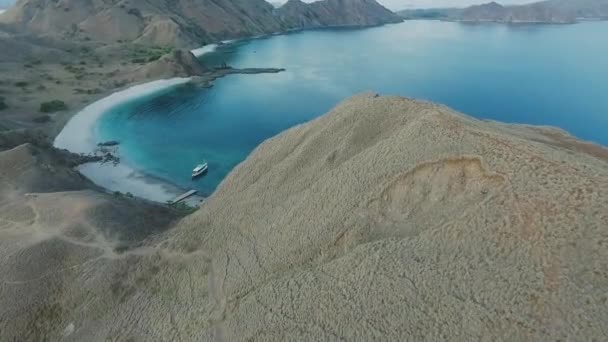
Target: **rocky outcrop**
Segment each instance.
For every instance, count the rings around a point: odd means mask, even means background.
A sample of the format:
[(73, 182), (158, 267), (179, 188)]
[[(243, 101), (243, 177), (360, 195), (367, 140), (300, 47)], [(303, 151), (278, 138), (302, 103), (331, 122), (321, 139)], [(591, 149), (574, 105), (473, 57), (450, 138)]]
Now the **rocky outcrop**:
[(189, 50), (177, 49), (155, 61), (144, 65), (133, 72), (132, 77), (137, 80), (156, 79), (164, 79), (176, 77), (182, 77), (201, 76), (210, 70), (194, 56)]
[(401, 18), (381, 5), (376, 0), (331, 0), (319, 1), (307, 4), (299, 0), (290, 0), (276, 11), (281, 21), (288, 27), (293, 29), (340, 26), (372, 26), (389, 23), (394, 23), (402, 21)]
[[(580, 142), (558, 130), (476, 120), (439, 105), (402, 98), (365, 94), (346, 101), (321, 118), (289, 130), (263, 143), (225, 179), (213, 196), (197, 211), (165, 232), (146, 237), (139, 248), (117, 249), (111, 233), (166, 225), (125, 204), (82, 192), (13, 194), (0, 203), (3, 218), (0, 233), (0, 340), (53, 340), (222, 340), (226, 341), (349, 340), (603, 340), (608, 316), (606, 289), (608, 285), (608, 253), (605, 227), (608, 217), (608, 151), (602, 147)], [(0, 190), (18, 187), (16, 174), (34, 166), (24, 151), (0, 152)], [(115, 217), (126, 221), (107, 221)]]
[(19, 0), (16, 4), (0, 17), (0, 23), (15, 31), (62, 35), (65, 39), (78, 40), (95, 40), (107, 42), (126, 41), (150, 45), (181, 47), (196, 47), (211, 42), (234, 38), (267, 34), (297, 28), (346, 25), (351, 26), (363, 26), (383, 24), (398, 21), (398, 17), (372, 0), (324, 0), (305, 6), (310, 8), (311, 13), (280, 9), (276, 9), (264, 0), (228, 0), (206, 1), (177, 0), (173, 1), (155, 0), (132, 0), (128, 1), (100, 0)]

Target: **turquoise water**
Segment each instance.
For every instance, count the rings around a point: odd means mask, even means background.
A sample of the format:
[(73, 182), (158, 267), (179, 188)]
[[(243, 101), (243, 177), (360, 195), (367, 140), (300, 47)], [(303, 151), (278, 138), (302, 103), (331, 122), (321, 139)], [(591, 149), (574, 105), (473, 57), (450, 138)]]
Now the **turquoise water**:
[[(383, 94), (395, 94), (439, 102), (476, 117), (507, 122), (558, 126), (583, 139), (608, 145), (608, 22), (591, 22), (566, 26), (543, 26), (471, 25), (433, 21), (409, 21), (401, 24), (358, 30), (318, 30), (239, 42), (224, 46), (202, 58), (210, 64), (225, 62), (236, 67), (282, 67), (288, 70), (281, 74), (235, 75), (217, 81), (212, 89), (198, 89), (192, 86), (181, 87), (165, 95), (136, 101), (112, 110), (99, 121), (97, 129), (100, 140), (121, 140), (121, 155), (138, 168), (185, 188), (195, 188), (206, 194), (211, 193), (228, 172), (264, 140), (293, 125), (310, 120), (326, 112), (343, 99), (361, 91), (373, 91)], [(210, 163), (210, 173), (195, 183), (190, 178), (191, 169), (204, 158)]]

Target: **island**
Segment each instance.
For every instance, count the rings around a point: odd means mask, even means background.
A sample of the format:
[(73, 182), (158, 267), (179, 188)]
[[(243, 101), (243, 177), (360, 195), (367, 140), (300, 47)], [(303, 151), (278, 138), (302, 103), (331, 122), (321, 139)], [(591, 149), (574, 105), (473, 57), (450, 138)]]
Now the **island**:
[(529, 4), (505, 6), (495, 2), (472, 6), (465, 8), (445, 8), (404, 10), (397, 13), (406, 19), (430, 19), (456, 21), (470, 23), (492, 22), (516, 24), (570, 24), (585, 20), (608, 20), (608, 0), (579, 0), (575, 1), (565, 0), (547, 0)]

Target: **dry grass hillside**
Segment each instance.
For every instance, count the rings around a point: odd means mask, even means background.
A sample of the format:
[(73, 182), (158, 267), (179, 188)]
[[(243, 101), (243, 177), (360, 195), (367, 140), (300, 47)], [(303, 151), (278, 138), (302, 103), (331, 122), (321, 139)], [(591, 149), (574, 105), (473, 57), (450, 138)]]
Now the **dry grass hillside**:
[[(165, 232), (146, 237), (139, 247), (116, 252), (101, 221), (90, 220), (103, 199), (88, 193), (13, 194), (18, 200), (2, 200), (3, 211), (11, 214), (1, 228), (0, 340), (48, 338), (52, 340), (217, 340), (222, 341), (351, 340), (494, 340), (601, 341), (608, 332), (608, 161), (606, 148), (579, 142), (556, 129), (509, 125), (476, 120), (439, 105), (395, 97), (380, 97), (368, 93), (345, 101), (324, 117), (281, 133), (260, 146), (226, 178), (215, 194), (200, 209)], [(2, 178), (8, 184), (16, 162), (5, 162), (22, 147), (0, 154)], [(138, 222), (125, 221), (114, 231), (130, 231)]]
[(373, 0), (324, 0), (309, 4), (299, 2), (299, 6), (276, 9), (265, 0), (202, 0), (198, 1), (186, 0), (131, 0), (127, 1), (109, 0), (19, 0), (0, 17), (0, 30), (3, 26), (13, 31), (34, 33), (44, 35), (55, 35), (71, 41), (99, 41), (109, 43), (124, 41), (147, 45), (194, 48), (213, 42), (229, 39), (264, 35), (294, 29), (333, 26), (366, 26), (393, 23), (401, 21), (399, 17)]

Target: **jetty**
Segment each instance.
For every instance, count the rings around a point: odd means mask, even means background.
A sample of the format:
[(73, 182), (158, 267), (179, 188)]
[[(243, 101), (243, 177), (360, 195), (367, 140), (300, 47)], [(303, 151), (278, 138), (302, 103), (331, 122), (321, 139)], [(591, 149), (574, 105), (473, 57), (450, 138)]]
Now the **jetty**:
[(170, 203), (175, 204), (173, 203), (178, 203), (196, 194), (197, 192), (197, 190), (191, 190), (178, 196), (177, 197), (170, 201)]

